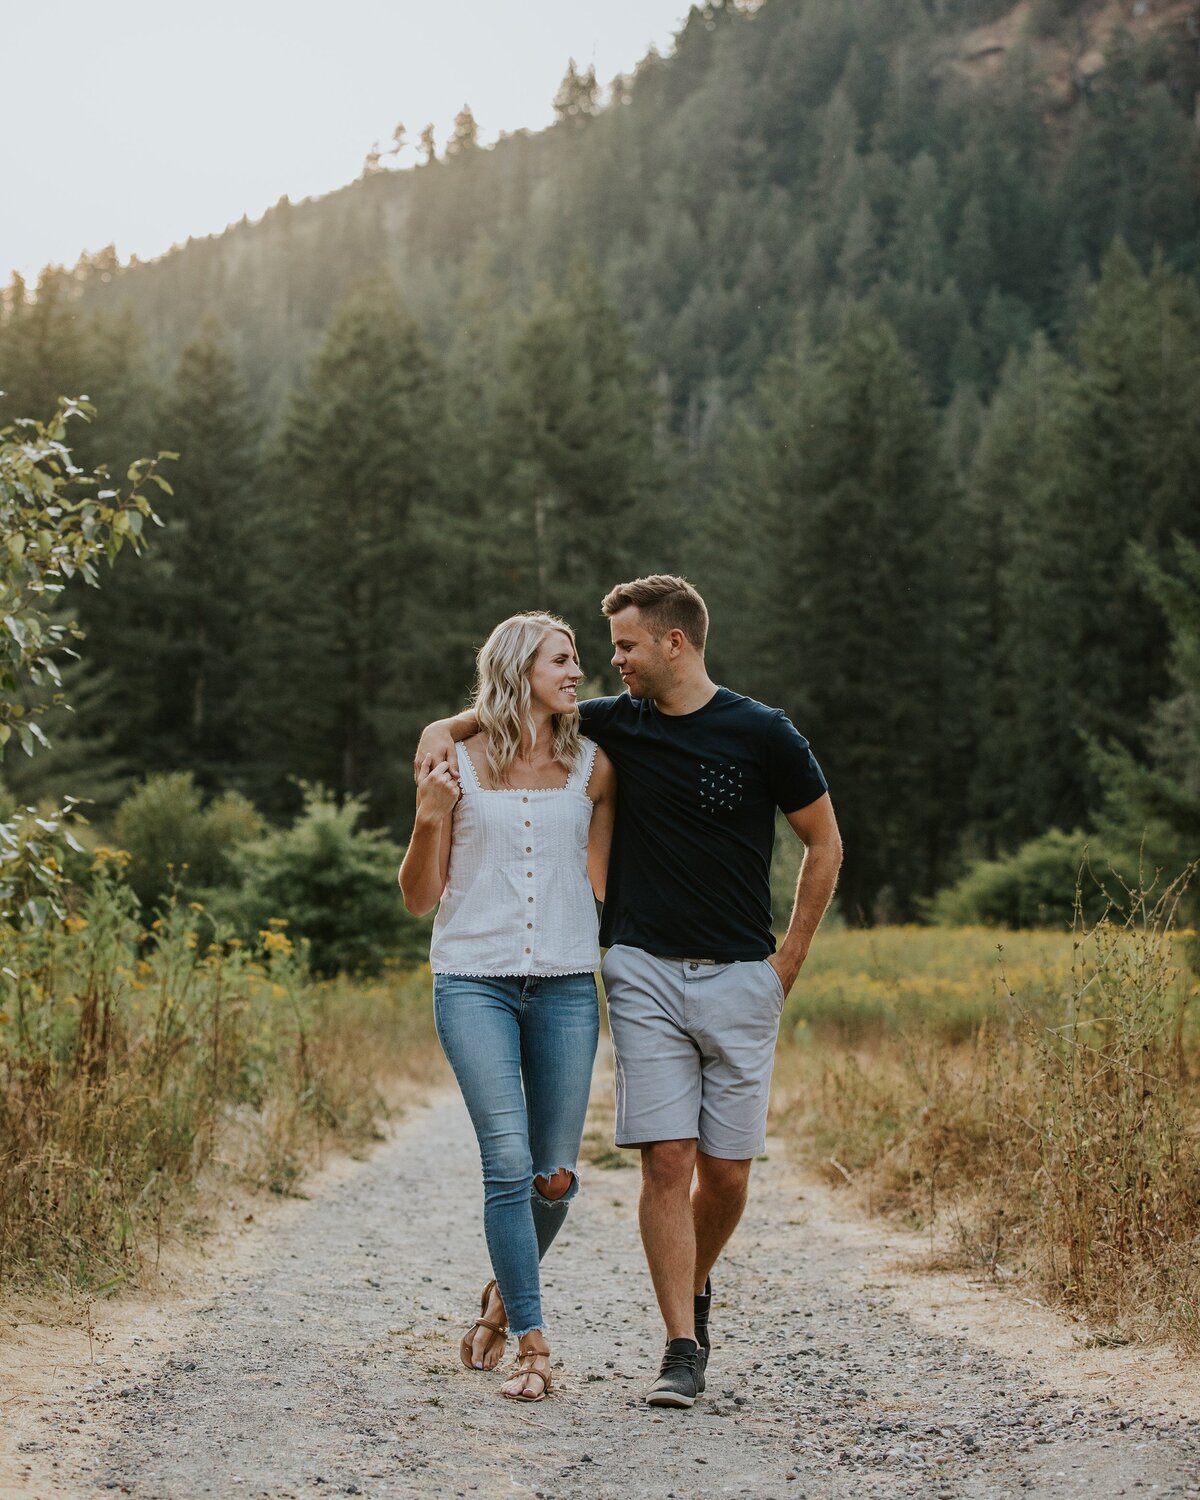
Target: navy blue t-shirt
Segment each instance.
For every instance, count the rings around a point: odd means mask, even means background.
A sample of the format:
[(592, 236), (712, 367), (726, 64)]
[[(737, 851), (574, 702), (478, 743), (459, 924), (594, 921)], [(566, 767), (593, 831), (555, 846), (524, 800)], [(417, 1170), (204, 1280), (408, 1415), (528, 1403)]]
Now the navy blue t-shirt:
[(783, 712), (720, 687), (707, 704), (688, 715), (664, 715), (651, 700), (621, 696), (586, 700), (579, 705), (583, 732), (605, 749), (618, 774), (616, 822), (600, 934), (603, 945), (627, 944), (661, 956), (709, 958), (724, 962), (765, 958), (775, 950), (770, 899), (770, 870), (777, 808), (791, 814), (823, 796), (828, 785), (807, 743)]

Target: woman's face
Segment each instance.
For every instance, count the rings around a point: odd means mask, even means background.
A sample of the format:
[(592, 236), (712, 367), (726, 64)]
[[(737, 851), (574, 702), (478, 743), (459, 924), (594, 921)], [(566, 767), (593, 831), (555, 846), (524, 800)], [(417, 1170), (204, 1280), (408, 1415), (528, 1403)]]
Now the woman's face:
[(569, 637), (563, 631), (551, 631), (543, 640), (534, 659), (529, 678), (533, 708), (556, 714), (574, 713), (577, 706), (576, 689), (582, 675), (576, 653)]

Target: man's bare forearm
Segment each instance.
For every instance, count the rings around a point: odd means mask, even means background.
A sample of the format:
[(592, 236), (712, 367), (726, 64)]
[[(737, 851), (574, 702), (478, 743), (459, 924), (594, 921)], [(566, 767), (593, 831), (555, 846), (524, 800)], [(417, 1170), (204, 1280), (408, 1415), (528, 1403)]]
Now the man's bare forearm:
[(469, 708), (443, 721), (451, 737), (456, 743), (466, 739), (478, 732), (479, 728), (479, 721), (475, 708)]
[(431, 763), (438, 764), (444, 761), (453, 761), (455, 744), (470, 737), (478, 732), (479, 726), (476, 712), (472, 707), (452, 717), (435, 721), (426, 727), (422, 733), (414, 759), (414, 777), (419, 776), (423, 762), (428, 758)]
[(833, 896), (842, 860), (842, 850), (840, 842), (833, 844), (813, 844), (806, 849), (797, 884), (793, 908), (787, 930), (776, 954), (777, 965), (783, 972), (781, 976), (788, 988), (803, 964), (816, 932)]

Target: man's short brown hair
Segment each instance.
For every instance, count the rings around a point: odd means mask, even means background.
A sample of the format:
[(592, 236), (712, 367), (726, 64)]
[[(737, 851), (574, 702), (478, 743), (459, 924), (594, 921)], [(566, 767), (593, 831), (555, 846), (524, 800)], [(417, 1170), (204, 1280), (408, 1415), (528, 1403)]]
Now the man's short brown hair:
[(701, 595), (686, 579), (673, 575), (650, 575), (612, 588), (602, 601), (602, 612), (608, 618), (631, 606), (637, 607), (648, 630), (658, 638), (673, 629), (678, 629), (699, 653), (703, 655), (708, 627), (708, 612)]

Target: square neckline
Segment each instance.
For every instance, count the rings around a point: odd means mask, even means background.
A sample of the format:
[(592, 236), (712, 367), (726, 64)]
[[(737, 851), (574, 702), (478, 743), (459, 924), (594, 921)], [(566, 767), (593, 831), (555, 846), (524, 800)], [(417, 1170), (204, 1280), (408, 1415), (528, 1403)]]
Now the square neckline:
[(502, 794), (558, 793), (564, 792), (572, 789), (572, 785), (579, 767), (570, 771), (564, 784), (560, 786), (550, 787), (484, 787), (474, 761), (464, 742), (460, 742), (457, 747), (460, 755), (466, 759), (476, 791), (483, 795)]

